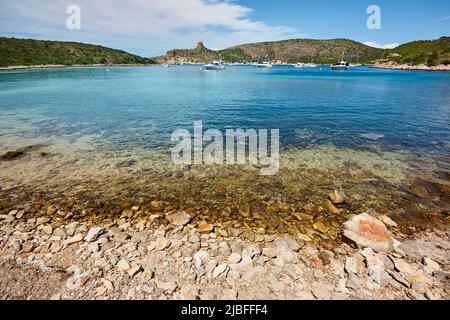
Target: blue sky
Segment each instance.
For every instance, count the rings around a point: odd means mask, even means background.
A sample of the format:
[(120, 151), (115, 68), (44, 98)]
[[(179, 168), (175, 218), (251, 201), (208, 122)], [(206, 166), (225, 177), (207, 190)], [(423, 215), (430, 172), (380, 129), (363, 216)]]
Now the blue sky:
[[(0, 35), (27, 38), (74, 41), (98, 44), (124, 50), (145, 56), (151, 56), (161, 54), (172, 48), (187, 48), (195, 46), (196, 42), (202, 40), (208, 48), (219, 49), (238, 44), (253, 42), (294, 38), (312, 38), (316, 39), (347, 38), (377, 46), (389, 46), (419, 39), (431, 39), (450, 34), (450, 0), (374, 0), (370, 1), (362, 0), (219, 0), (42, 0), (0, 0)], [(81, 10), (81, 30), (68, 30), (65, 22), (69, 16), (66, 11), (69, 5), (78, 5)], [(378, 5), (381, 10), (381, 30), (369, 30), (366, 26), (366, 21), (369, 16), (366, 11), (369, 5)]]

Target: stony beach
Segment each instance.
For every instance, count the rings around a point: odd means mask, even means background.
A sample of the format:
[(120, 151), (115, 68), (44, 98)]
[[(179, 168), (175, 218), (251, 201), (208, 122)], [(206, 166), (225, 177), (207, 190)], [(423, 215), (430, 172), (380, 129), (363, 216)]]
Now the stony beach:
[(54, 146), (37, 145), (15, 150), (2, 148), (0, 166), (1, 187), (0, 192), (0, 298), (5, 299), (178, 299), (194, 300), (225, 299), (381, 299), (446, 300), (450, 298), (449, 230), (449, 175), (429, 165), (429, 172), (415, 170), (402, 156), (333, 148), (321, 148), (284, 153), (280, 173), (273, 177), (261, 177), (254, 167), (173, 167), (159, 166), (128, 156), (113, 158), (109, 155), (64, 153)]

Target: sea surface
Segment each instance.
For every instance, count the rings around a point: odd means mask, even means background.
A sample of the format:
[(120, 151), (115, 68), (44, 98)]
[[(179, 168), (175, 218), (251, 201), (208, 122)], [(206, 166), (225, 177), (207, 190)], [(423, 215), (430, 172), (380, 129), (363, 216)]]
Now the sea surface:
[(332, 71), (326, 66), (310, 69), (298, 69), (286, 66), (277, 66), (271, 69), (259, 69), (252, 66), (229, 66), (223, 71), (205, 71), (199, 66), (175, 66), (171, 68), (143, 67), (74, 68), (0, 72), (0, 145), (13, 141), (20, 141), (18, 137), (33, 139), (57, 138), (78, 139), (84, 136), (94, 136), (93, 142), (104, 148), (145, 150), (169, 146), (171, 132), (183, 128), (193, 130), (193, 121), (203, 121), (204, 129), (216, 128), (222, 130), (229, 128), (280, 129), (281, 148), (326, 145), (364, 149), (376, 147), (386, 150), (407, 150), (417, 154), (448, 156), (450, 152), (450, 73), (382, 70), (357, 67), (347, 71)]
[[(443, 218), (450, 209), (450, 73), (386, 70), (357, 67), (347, 71), (332, 71), (327, 65), (308, 70), (279, 65), (270, 69), (258, 69), (253, 66), (228, 66), (224, 71), (205, 71), (199, 66), (174, 66), (169, 68), (155, 67), (116, 67), (37, 69), (0, 72), (0, 207), (0, 211), (9, 212), (15, 208), (45, 214), (51, 204), (87, 219), (95, 213), (100, 221), (136, 203), (145, 212), (171, 212), (184, 209), (192, 214), (196, 222), (209, 221), (217, 226), (249, 225), (256, 233), (262, 230), (319, 239), (309, 220), (296, 219), (291, 212), (314, 214), (314, 218), (327, 226), (326, 234), (335, 238), (341, 224), (354, 213), (387, 214), (411, 226), (410, 233), (421, 223), (429, 223), (429, 214)], [(179, 128), (193, 131), (194, 121), (203, 121), (203, 129), (280, 129), (281, 162), (279, 171), (274, 176), (260, 176), (258, 166), (175, 166), (170, 160), (171, 133)], [(342, 190), (353, 200), (339, 207), (339, 216), (325, 201), (332, 190)], [(18, 157), (6, 161), (2, 155), (19, 149)]]

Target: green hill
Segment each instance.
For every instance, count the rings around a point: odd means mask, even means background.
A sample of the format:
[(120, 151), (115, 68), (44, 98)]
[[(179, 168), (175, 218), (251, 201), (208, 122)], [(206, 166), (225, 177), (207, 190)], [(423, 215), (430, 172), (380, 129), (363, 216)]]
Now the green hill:
[(46, 41), (27, 39), (21, 39), (0, 37), (0, 67), (15, 66), (54, 65), (78, 65), (107, 64), (150, 64), (155, 63), (153, 60), (130, 54), (124, 51), (116, 50), (100, 46), (71, 42)]
[[(389, 59), (400, 64), (408, 64), (415, 65), (424, 64), (429, 66), (444, 65), (450, 64), (450, 37), (446, 36), (436, 40), (420, 41), (416, 41), (404, 44), (396, 48), (389, 51)], [(396, 55), (402, 55), (399, 57)]]
[(222, 60), (227, 63), (240, 62), (261, 62), (266, 60), (275, 62), (286, 63), (296, 63), (300, 61), (306, 62), (323, 63), (334, 63), (338, 61), (344, 52), (345, 54), (345, 59), (354, 63), (366, 63), (381, 58), (384, 50), (370, 47), (354, 41), (345, 39), (323, 40), (296, 39), (282, 41), (247, 44), (216, 51), (208, 49), (200, 42), (195, 49), (170, 50), (165, 56), (153, 58), (161, 62), (174, 63), (205, 63), (214, 60)]

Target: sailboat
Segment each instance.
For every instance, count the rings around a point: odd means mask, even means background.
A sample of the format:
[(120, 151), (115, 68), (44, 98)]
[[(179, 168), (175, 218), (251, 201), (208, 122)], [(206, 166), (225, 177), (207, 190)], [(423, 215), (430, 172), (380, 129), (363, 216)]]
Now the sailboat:
[(348, 70), (349, 68), (349, 63), (344, 61), (344, 59), (345, 51), (344, 51), (341, 57), (339, 62), (330, 66), (332, 70)]

